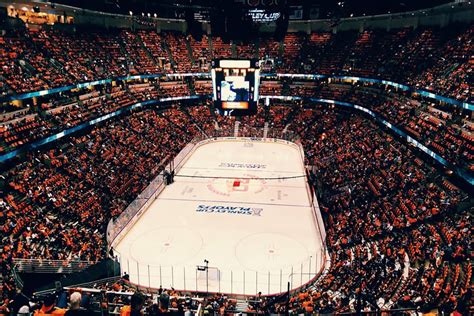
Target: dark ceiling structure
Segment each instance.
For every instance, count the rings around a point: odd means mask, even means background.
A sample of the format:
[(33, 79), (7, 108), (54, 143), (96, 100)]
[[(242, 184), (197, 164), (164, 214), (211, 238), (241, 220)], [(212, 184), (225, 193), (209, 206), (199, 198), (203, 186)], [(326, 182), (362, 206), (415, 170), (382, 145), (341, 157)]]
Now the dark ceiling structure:
[(296, 18), (305, 19), (314, 19), (339, 18), (365, 16), (409, 11), (430, 8), (435, 6), (452, 2), (452, 0), (335, 0), (58, 0), (53, 2), (94, 10), (121, 14), (148, 15), (166, 18), (183, 18), (187, 10), (191, 10), (200, 13), (208, 13), (214, 11), (224, 3), (245, 6), (249, 8), (259, 8), (280, 7), (297, 8), (301, 14)]

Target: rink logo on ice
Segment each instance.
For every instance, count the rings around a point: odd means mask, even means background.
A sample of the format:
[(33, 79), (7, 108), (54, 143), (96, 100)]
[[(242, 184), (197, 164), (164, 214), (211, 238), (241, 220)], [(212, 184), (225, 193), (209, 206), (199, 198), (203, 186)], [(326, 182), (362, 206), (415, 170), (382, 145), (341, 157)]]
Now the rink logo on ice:
[(262, 211), (263, 213), (263, 208), (238, 207), (232, 206), (209, 205), (198, 205), (196, 209), (196, 212), (210, 213), (224, 213), (229, 214), (244, 215), (261, 216)]
[(266, 186), (266, 182), (253, 175), (249, 174), (242, 174), (242, 178), (238, 178), (224, 179), (219, 178), (211, 179), (207, 185), (207, 188), (212, 192), (220, 196), (227, 196), (252, 193), (256, 194), (260, 193), (265, 190)]
[(219, 166), (219, 167), (223, 168), (227, 168), (246, 169), (266, 169), (267, 165), (262, 164), (250, 163), (238, 163), (222, 162)]

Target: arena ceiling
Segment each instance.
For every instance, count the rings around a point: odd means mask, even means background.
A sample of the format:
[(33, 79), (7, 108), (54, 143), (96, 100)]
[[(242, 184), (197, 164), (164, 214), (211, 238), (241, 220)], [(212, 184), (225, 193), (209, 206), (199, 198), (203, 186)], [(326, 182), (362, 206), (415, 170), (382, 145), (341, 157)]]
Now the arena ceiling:
[[(417, 0), (415, 1), (405, 0), (294, 0), (234, 0), (232, 2), (253, 8), (286, 7), (299, 8), (301, 13), (298, 17), (302, 19), (308, 19), (339, 18), (355, 16), (372, 15), (402, 12), (428, 8), (452, 2), (449, 0)], [(117, 13), (128, 14), (131, 12), (135, 14), (147, 13), (155, 14), (159, 17), (169, 18), (178, 17), (185, 14), (184, 12), (190, 9), (196, 12), (209, 11), (213, 11), (224, 3), (232, 3), (231, 0), (59, 0), (53, 2), (89, 9)]]

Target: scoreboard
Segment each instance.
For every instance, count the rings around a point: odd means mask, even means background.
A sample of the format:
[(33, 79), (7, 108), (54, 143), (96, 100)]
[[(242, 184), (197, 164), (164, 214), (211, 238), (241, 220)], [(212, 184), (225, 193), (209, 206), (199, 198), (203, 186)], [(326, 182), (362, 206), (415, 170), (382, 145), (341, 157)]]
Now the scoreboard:
[(257, 106), (259, 95), (259, 88), (260, 72), (257, 60), (229, 59), (219, 59), (213, 61), (211, 73), (213, 84), (213, 99), (215, 108), (223, 115), (237, 116), (252, 115), (257, 113)]

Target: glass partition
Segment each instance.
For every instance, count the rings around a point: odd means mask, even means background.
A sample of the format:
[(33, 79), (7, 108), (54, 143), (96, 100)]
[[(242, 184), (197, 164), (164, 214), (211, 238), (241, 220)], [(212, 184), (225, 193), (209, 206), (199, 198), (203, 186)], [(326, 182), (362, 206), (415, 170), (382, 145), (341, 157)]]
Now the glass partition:
[[(131, 283), (146, 288), (157, 288), (161, 286), (185, 291), (202, 292), (217, 292), (233, 294), (255, 295), (260, 292), (265, 295), (286, 292), (288, 281), (292, 290), (301, 287), (317, 278), (325, 266), (327, 256), (325, 247), (323, 247), (316, 252), (309, 254), (298, 262), (294, 260), (282, 268), (261, 268), (253, 270), (235, 270), (224, 267), (214, 266), (210, 263), (204, 262), (200, 266), (185, 264), (145, 264), (135, 260), (128, 254), (123, 255), (113, 249), (114, 258), (120, 263), (122, 273), (129, 274)], [(137, 198), (117, 219), (110, 221), (107, 231), (107, 239), (110, 248), (119, 243), (122, 237), (163, 190), (165, 186), (164, 180), (165, 176), (162, 171)], [(178, 171), (189, 155), (201, 142), (219, 137), (234, 137), (236, 129), (232, 128), (228, 130), (216, 130), (210, 137), (202, 136), (195, 139), (186, 146), (165, 168), (166, 172)], [(250, 128), (239, 126), (237, 133), (243, 132), (244, 136), (261, 140), (265, 134), (268, 138), (291, 141), (303, 152), (296, 135), (290, 131), (286, 131), (266, 128)], [(313, 218), (321, 233), (321, 239), (324, 245), (324, 228), (316, 199), (312, 197)], [(153, 245), (150, 245), (150, 251), (153, 251)]]

